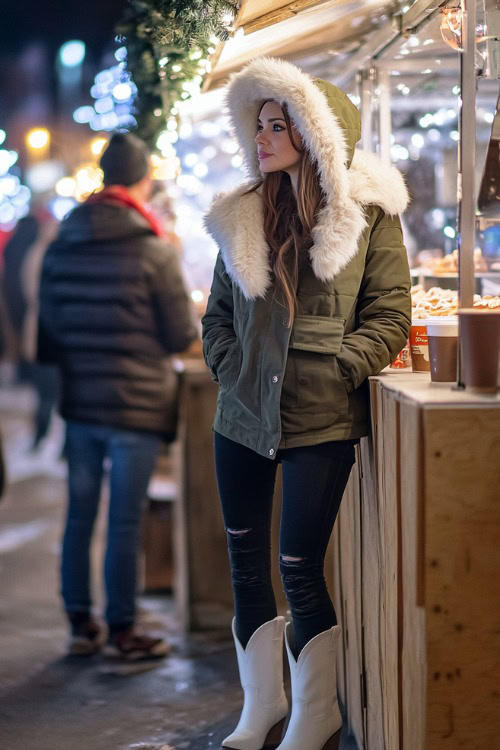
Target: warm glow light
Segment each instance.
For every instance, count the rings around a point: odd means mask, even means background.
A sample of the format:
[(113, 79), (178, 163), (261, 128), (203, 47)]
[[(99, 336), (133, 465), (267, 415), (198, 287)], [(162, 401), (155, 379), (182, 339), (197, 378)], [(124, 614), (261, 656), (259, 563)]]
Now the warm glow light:
[(103, 177), (103, 172), (93, 164), (85, 164), (75, 173), (76, 187), (75, 196), (78, 201), (83, 201), (92, 193), (98, 190), (102, 189)]
[(204, 293), (200, 290), (193, 290), (191, 293), (191, 297), (194, 303), (199, 303), (203, 302), (204, 298)]
[(99, 156), (108, 142), (105, 138), (97, 138), (93, 139), (90, 144), (91, 151), (95, 156)]
[(50, 139), (50, 134), (48, 130), (44, 128), (35, 128), (28, 132), (26, 138), (26, 142), (29, 148), (37, 150), (38, 149), (43, 149), (49, 145)]
[(156, 154), (151, 155), (152, 173), (153, 180), (174, 180), (180, 173), (180, 162), (175, 153), (174, 149), (170, 145), (171, 153), (162, 157)]
[(57, 194), (62, 197), (68, 198), (74, 196), (76, 191), (76, 180), (71, 177), (63, 177), (56, 183), (55, 188)]

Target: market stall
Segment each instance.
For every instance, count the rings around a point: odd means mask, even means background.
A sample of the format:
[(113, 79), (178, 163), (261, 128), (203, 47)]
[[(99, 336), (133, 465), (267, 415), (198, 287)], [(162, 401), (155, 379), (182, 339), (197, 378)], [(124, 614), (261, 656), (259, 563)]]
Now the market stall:
[[(413, 340), (413, 369), (408, 348), (388, 371), (372, 379), (372, 436), (361, 441), (326, 562), (343, 633), (344, 659), (339, 672), (339, 691), (358, 747), (375, 750), (494, 747), (497, 743), (496, 683), (492, 655), (498, 647), (498, 601), (494, 571), (498, 567), (500, 402), (498, 394), (476, 394), (464, 389), (462, 368), (443, 384), (431, 380), (426, 320), (453, 319), (464, 305), (486, 313), (500, 308), (500, 265), (498, 169), (499, 9), (489, 0), (465, 7), (459, 1), (417, 0), (413, 3), (320, 1), (273, 2), (248, 0), (241, 4), (234, 36), (214, 51), (204, 85), (203, 106), (186, 104), (175, 149), (184, 169), (170, 192), (178, 204), (178, 230), (186, 244), (185, 262), (201, 312), (207, 297), (216, 250), (196, 227), (213, 194), (243, 179), (241, 158), (221, 110), (220, 88), (230, 74), (258, 54), (286, 57), (310, 73), (341, 85), (363, 113), (362, 146), (395, 163), (404, 173), (414, 200), (402, 221), (413, 277), (414, 323), (420, 337)], [(212, 461), (211, 421), (217, 390), (200, 360), (185, 360), (181, 389), (181, 419), (176, 511), (176, 590), (181, 616), (187, 629), (229, 625), (232, 612), (228, 566)], [(278, 487), (275, 512), (274, 545), (277, 550)], [(481, 212), (476, 233), (476, 193)]]
[(497, 624), (500, 613), (496, 579), (492, 573), (500, 564), (498, 544), (500, 525), (498, 506), (500, 431), (500, 398), (471, 395), (430, 381), (425, 374), (391, 371), (371, 380), (373, 440), (363, 440), (358, 450), (357, 469), (351, 477), (335, 530), (335, 603), (344, 627), (344, 661), (338, 688), (344, 698), (351, 729), (360, 748), (420, 748), (495, 747), (498, 731), (495, 660), (492, 655), (498, 648)]
[[(496, 679), (490, 654), (495, 652), (499, 611), (493, 570), (498, 566), (500, 409), (499, 395), (464, 392), (461, 369), (446, 383), (431, 382), (430, 372), (413, 372), (405, 360), (401, 370), (389, 370), (371, 380), (373, 436), (362, 441), (334, 533), (333, 560), (335, 603), (343, 627), (344, 657), (338, 688), (346, 707), (350, 727), (360, 749), (494, 747), (497, 742)], [(341, 84), (361, 108), (364, 121), (362, 146), (394, 161), (405, 172), (415, 200), (404, 223), (414, 281), (415, 320), (434, 317), (452, 319), (460, 307), (470, 306), (486, 312), (500, 309), (500, 243), (490, 239), (498, 222), (498, 183), (494, 166), (497, 152), (498, 104), (498, 8), (489, 2), (464, 9), (459, 2), (414, 2), (393, 15), (395, 7), (368, 4), (375, 13), (353, 22), (361, 7), (345, 3), (280, 3), (272, 14), (265, 3), (243, 3), (238, 21), (240, 32), (220, 51), (205, 88), (213, 90), (252, 56), (265, 53), (289, 58), (311, 73)], [(426, 339), (414, 353), (414, 369), (430, 369)], [(488, 205), (476, 234), (476, 196), (480, 182)], [(358, 25), (360, 32), (357, 41), (346, 31)], [(385, 11), (384, 24), (372, 22)]]

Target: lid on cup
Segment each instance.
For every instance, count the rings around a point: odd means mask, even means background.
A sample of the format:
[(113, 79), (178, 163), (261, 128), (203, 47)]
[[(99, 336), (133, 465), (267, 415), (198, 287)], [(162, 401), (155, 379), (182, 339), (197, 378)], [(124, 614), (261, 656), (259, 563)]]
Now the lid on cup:
[(458, 316), (430, 316), (429, 317), (418, 319), (412, 319), (412, 326), (426, 326), (431, 325), (435, 323), (440, 324), (453, 323), (458, 324)]
[(457, 311), (459, 315), (464, 313), (468, 314), (481, 315), (493, 315), (495, 316), (500, 315), (500, 308), (491, 308), (487, 309), (481, 308), (461, 308)]
[(439, 318), (432, 320), (427, 319), (427, 336), (453, 337), (458, 337), (458, 317), (454, 316), (451, 316), (447, 318)]

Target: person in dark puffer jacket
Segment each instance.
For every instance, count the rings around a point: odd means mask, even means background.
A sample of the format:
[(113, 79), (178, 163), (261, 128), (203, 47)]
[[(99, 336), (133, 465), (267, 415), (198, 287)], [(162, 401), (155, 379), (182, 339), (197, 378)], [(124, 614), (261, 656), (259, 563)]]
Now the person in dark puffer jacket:
[(105, 456), (111, 458), (109, 527), (105, 566), (107, 599), (106, 616), (109, 632), (107, 654), (132, 659), (164, 656), (168, 648), (165, 641), (137, 633), (135, 626), (136, 565), (142, 504), (162, 439), (172, 440), (175, 433), (176, 411), (175, 378), (168, 356), (186, 350), (197, 335), (193, 313), (175, 251), (162, 240), (160, 227), (144, 206), (151, 193), (149, 157), (145, 144), (132, 134), (114, 134), (101, 159), (105, 188), (78, 207), (62, 222), (59, 234), (47, 251), (42, 268), (38, 340), (38, 360), (57, 363), (62, 377), (61, 415), (67, 422), (66, 449), (69, 467), (69, 505), (62, 552), (62, 597), (71, 626), (70, 653), (94, 653), (104, 644), (103, 628), (91, 617), (89, 546), (99, 502)]

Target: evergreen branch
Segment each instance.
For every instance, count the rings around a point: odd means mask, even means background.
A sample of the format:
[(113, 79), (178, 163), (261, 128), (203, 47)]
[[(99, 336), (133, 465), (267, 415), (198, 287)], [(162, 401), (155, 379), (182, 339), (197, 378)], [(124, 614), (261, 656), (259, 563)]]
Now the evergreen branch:
[(138, 123), (137, 134), (154, 147), (159, 133), (165, 128), (166, 120), (176, 114), (176, 103), (189, 98), (194, 91), (193, 83), (201, 85), (203, 77), (206, 73), (206, 61), (215, 49), (214, 38), (225, 42), (229, 37), (240, 4), (239, 0), (129, 0), (129, 5), (115, 30), (127, 48), (127, 68), (138, 89), (134, 105), (136, 118)]

